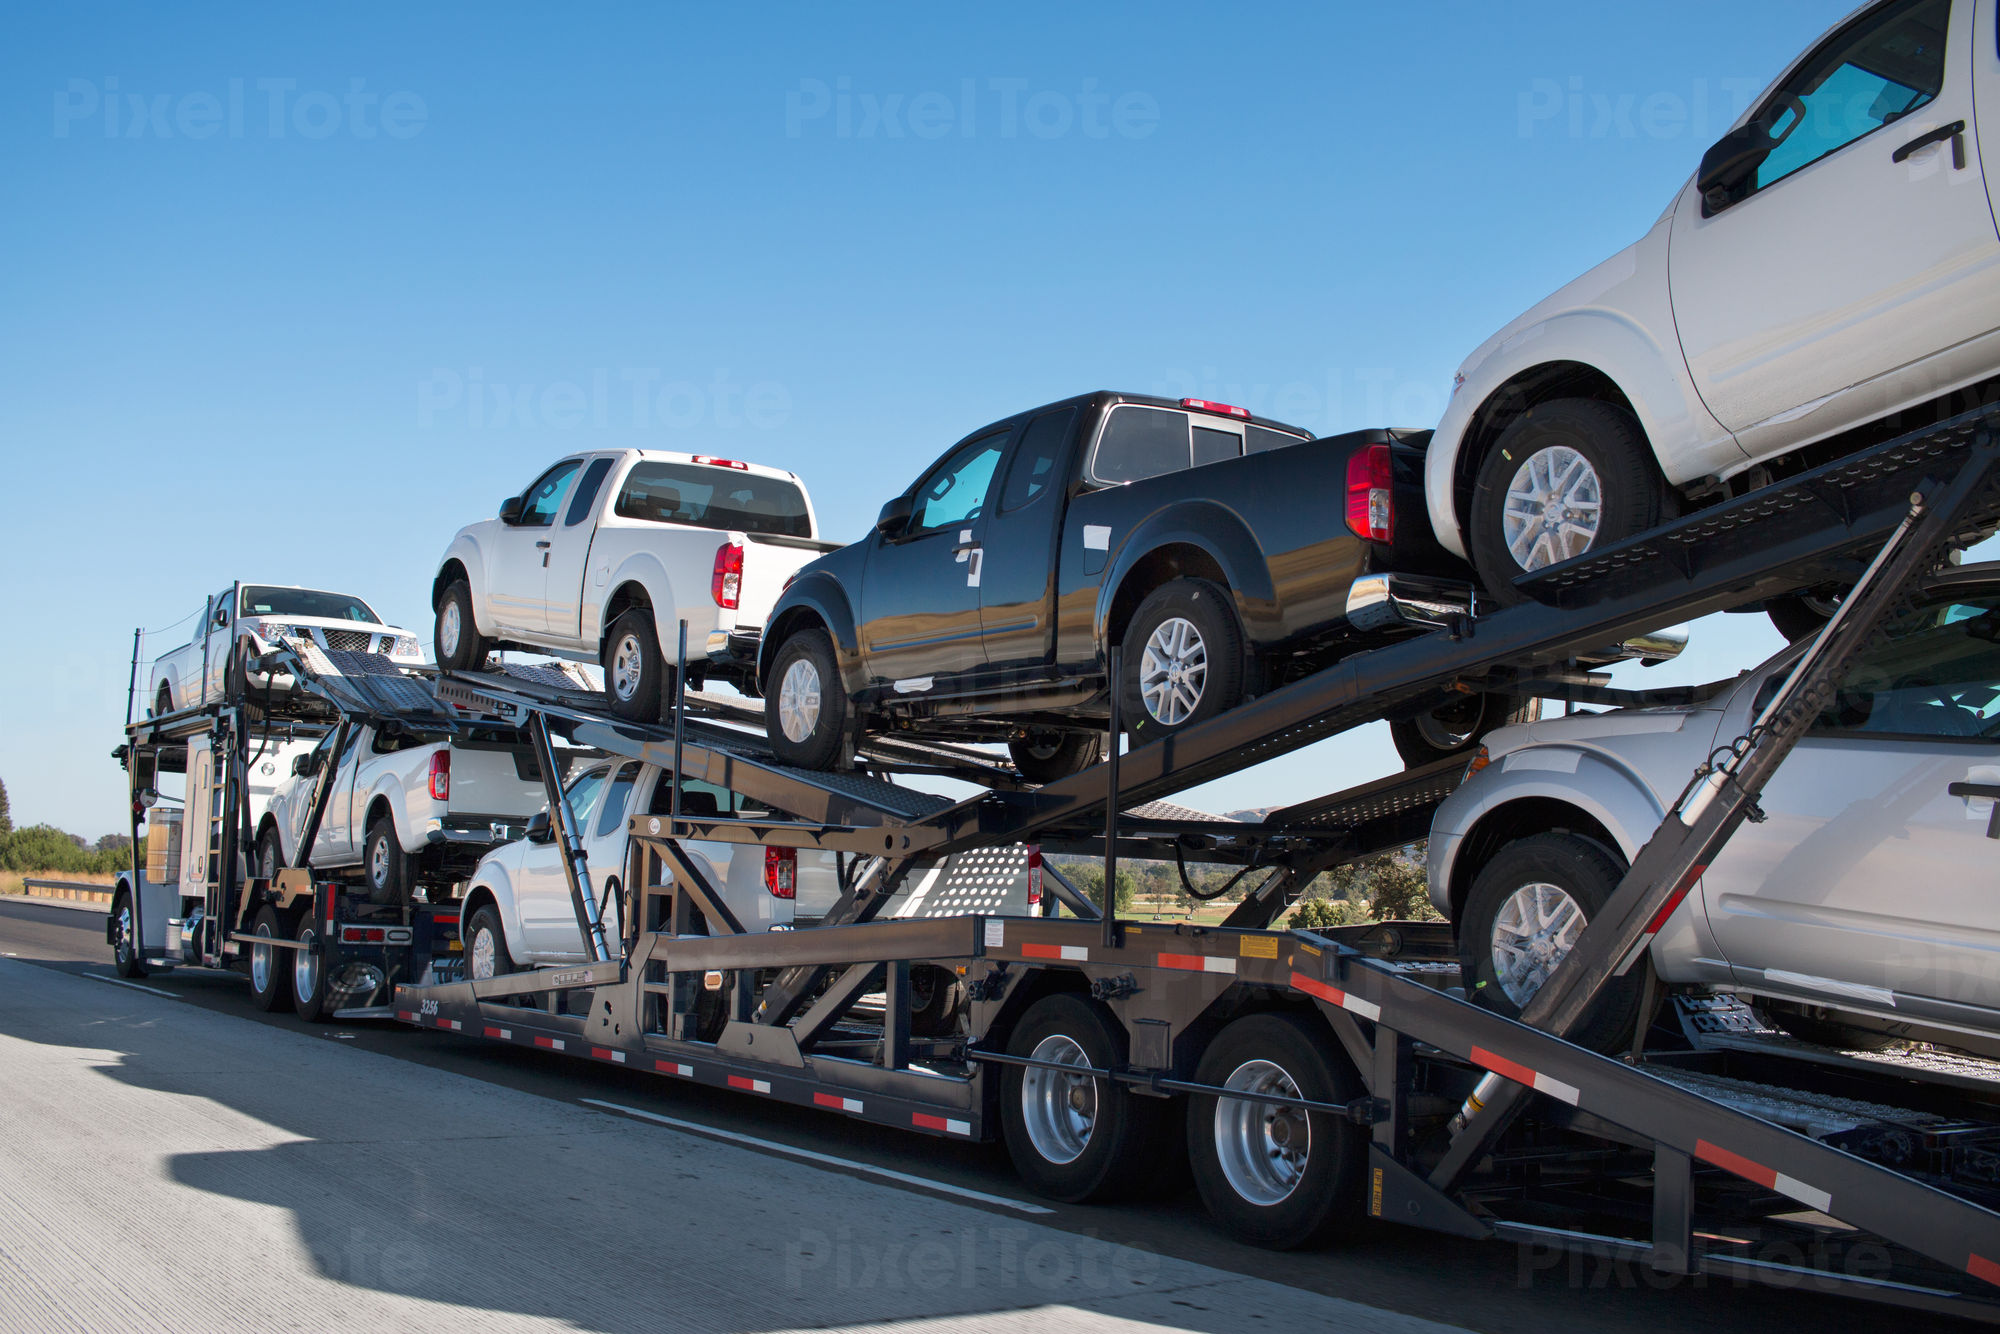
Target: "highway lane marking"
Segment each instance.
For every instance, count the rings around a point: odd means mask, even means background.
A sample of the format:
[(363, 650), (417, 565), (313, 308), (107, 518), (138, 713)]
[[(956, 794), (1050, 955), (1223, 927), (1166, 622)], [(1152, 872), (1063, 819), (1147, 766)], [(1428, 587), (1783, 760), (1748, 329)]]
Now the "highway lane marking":
[(592, 1098), (578, 1100), (584, 1104), (632, 1117), (655, 1122), (674, 1128), (804, 1160), (875, 1176), (932, 1191), (1011, 1209), (1031, 1215), (1052, 1215), (1054, 1209), (859, 1161), (813, 1151), (736, 1132)]
[(172, 999), (182, 998), (176, 993), (86, 971), (79, 975), (110, 984), (128, 988)]

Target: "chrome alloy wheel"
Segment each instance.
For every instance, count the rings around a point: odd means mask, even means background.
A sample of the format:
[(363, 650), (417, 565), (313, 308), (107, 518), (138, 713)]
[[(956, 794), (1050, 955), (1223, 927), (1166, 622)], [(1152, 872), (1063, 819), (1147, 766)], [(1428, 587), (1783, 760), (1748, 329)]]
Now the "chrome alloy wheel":
[(780, 724), (788, 740), (794, 743), (804, 743), (816, 732), (820, 719), (822, 686), (816, 665), (808, 658), (799, 658), (788, 667), (782, 679), (778, 701)]
[(438, 615), (438, 628), (437, 635), (440, 649), (446, 657), (455, 657), (459, 650), (463, 627), (460, 608), (456, 598), (446, 600)]
[(1519, 1009), (1528, 1003), (1573, 947), (1588, 921), (1579, 904), (1561, 887), (1544, 882), (1534, 882), (1518, 888), (1502, 905), (1492, 927), (1490, 949), (1496, 980), (1509, 1001)]
[(497, 946), (492, 932), (483, 928), (476, 931), (470, 944), (469, 953), (468, 975), (471, 980), (485, 980), (494, 977)]
[(322, 960), (312, 948), (316, 940), (316, 934), (309, 926), (300, 930), (299, 947), (293, 951), (293, 981), (295, 996), (302, 998), (311, 997), (317, 993)]
[(1156, 628), (1148, 639), (1141, 659), (1140, 696), (1148, 713), (1156, 721), (1170, 728), (1186, 721), (1199, 705), (1208, 669), (1206, 645), (1197, 627), (1186, 618), (1172, 617)]
[(1602, 487), (1597, 473), (1587, 457), (1569, 447), (1553, 445), (1530, 454), (1517, 469), (1506, 491), (1502, 517), (1502, 536), (1515, 562), (1525, 571), (1535, 571), (1582, 554), (1591, 548), (1598, 534), (1602, 516)]
[[(1306, 1171), (1311, 1152), (1311, 1129), (1307, 1108), (1292, 1103), (1237, 1100), (1219, 1096), (1214, 1113), (1214, 1139), (1219, 1165), (1232, 1188), (1246, 1201), (1266, 1207), (1281, 1203), (1296, 1190)], [(1259, 1058), (1240, 1065), (1223, 1083), (1229, 1089), (1304, 1101), (1296, 1080), (1278, 1064)]]
[[(1023, 1120), (1035, 1149), (1048, 1162), (1061, 1165), (1076, 1161), (1088, 1148), (1097, 1115), (1098, 1097), (1095, 1079), (1090, 1075), (1028, 1066), (1024, 1072), (1021, 1087)], [(1090, 1063), (1081, 1046), (1072, 1037), (1054, 1033), (1040, 1041), (1030, 1054), (1032, 1059), (1088, 1069)]]
[(620, 638), (614, 651), (609, 678), (610, 687), (619, 700), (628, 702), (636, 698), (644, 668), (644, 653), (636, 634), (628, 633)]
[[(250, 973), (254, 989), (260, 994), (267, 993), (272, 983), (274, 949), (270, 945), (256, 944), (250, 948)], [(256, 924), (253, 934), (263, 939), (271, 939), (272, 935), (267, 922), (260, 921)]]
[(386, 889), (390, 882), (390, 841), (386, 838), (373, 841), (368, 850), (368, 876), (371, 887), (378, 890)]

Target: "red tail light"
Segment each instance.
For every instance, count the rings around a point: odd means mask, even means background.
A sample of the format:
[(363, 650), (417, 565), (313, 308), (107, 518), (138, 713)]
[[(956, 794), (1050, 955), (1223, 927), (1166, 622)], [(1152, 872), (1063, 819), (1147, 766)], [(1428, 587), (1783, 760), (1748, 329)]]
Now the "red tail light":
[(744, 561), (744, 546), (731, 540), (717, 549), (713, 568), (711, 589), (713, 601), (719, 608), (733, 610), (739, 607)]
[(1029, 848), (1027, 863), (1027, 902), (1031, 910), (1038, 910), (1042, 901), (1043, 873), (1043, 855), (1039, 845), (1034, 845)]
[(796, 899), (797, 873), (797, 850), (790, 848), (766, 848), (764, 876), (766, 888), (773, 897), (786, 900)]
[(1390, 447), (1386, 444), (1372, 444), (1359, 450), (1348, 459), (1346, 478), (1346, 523), (1356, 536), (1372, 541), (1385, 543), (1393, 540), (1393, 517), (1392, 480)]
[(450, 790), (450, 750), (440, 749), (432, 754), (429, 763), (429, 790), (431, 798), (438, 801), (449, 800)]
[(743, 462), (713, 456), (695, 455), (691, 459), (695, 464), (733, 469), (735, 470), (748, 471), (749, 465)]
[(1249, 419), (1252, 415), (1246, 408), (1198, 398), (1184, 398), (1179, 402), (1183, 408), (1229, 416), (1242, 419)]

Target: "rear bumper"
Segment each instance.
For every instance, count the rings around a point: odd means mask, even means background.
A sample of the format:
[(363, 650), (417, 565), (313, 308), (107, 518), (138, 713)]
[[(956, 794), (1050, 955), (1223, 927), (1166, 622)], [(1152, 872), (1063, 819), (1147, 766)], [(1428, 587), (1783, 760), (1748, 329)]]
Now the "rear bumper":
[(1356, 579), (1349, 587), (1346, 604), (1347, 622), (1360, 631), (1373, 632), (1398, 628), (1442, 628), (1457, 624), (1474, 614), (1474, 595), (1469, 583), (1407, 574), (1370, 574)]
[(755, 673), (761, 644), (761, 629), (740, 628), (735, 630), (711, 632), (706, 638), (704, 655), (711, 665), (743, 669)]

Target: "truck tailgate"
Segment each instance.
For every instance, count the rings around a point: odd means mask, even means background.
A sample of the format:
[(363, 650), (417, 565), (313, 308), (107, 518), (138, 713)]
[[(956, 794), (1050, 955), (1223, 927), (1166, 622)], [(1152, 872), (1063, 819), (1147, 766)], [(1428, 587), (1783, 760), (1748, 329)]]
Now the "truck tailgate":
[(528, 817), (546, 806), (546, 795), (529, 748), (524, 744), (460, 740), (451, 745), (451, 778), (446, 809), (451, 815)]
[(750, 535), (745, 542), (743, 581), (735, 624), (742, 629), (760, 629), (767, 621), (771, 610), (788, 580), (803, 566), (820, 555), (824, 544), (780, 543)]

